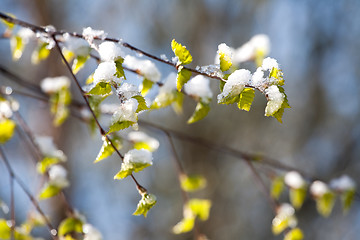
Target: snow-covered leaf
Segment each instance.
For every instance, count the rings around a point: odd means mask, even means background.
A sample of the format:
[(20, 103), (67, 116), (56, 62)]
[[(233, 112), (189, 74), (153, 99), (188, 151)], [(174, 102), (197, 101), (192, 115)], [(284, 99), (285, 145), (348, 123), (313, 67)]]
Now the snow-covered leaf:
[(316, 197), (315, 202), (316, 200), (316, 205), (318, 213), (325, 217), (328, 217), (331, 213), (334, 206), (335, 200), (335, 195), (333, 192), (329, 191), (320, 196)]
[(146, 163), (141, 162), (137, 163), (122, 163), (121, 168), (121, 169), (114, 177), (114, 179), (122, 179), (130, 175), (134, 172), (138, 172), (141, 171), (147, 167), (151, 166), (151, 164), (150, 163)]
[(124, 61), (125, 60), (121, 57), (119, 58), (115, 61), (116, 69), (116, 76), (119, 78), (124, 77), (122, 78), (126, 79), (124, 71), (124, 70), (122, 65)]
[(74, 74), (77, 74), (80, 69), (82, 69), (86, 62), (89, 58), (89, 55), (85, 56), (80, 56), (80, 55), (75, 58), (72, 66), (72, 70)]
[(112, 93), (110, 92), (112, 91), (111, 86), (109, 83), (105, 82), (99, 82), (91, 88), (87, 94), (92, 95), (107, 96)]
[(137, 113), (141, 111), (148, 110), (149, 108), (147, 107), (146, 102), (144, 97), (139, 95), (135, 95), (137, 96), (133, 96), (132, 98), (136, 99), (138, 103), (138, 106), (136, 112)]
[(306, 187), (301, 187), (303, 188), (293, 189), (295, 188), (290, 188), (289, 192), (290, 196), (290, 201), (292, 205), (293, 205), (295, 209), (300, 209), (303, 204), (304, 201), (306, 197), (306, 193), (307, 191)]
[(31, 57), (31, 61), (33, 64), (37, 64), (41, 61), (45, 60), (49, 55), (50, 54), (50, 50), (48, 49), (47, 48), (48, 43), (42, 42), (40, 42), (38, 46), (33, 52)]
[(44, 174), (48, 169), (51, 166), (60, 162), (60, 159), (55, 157), (45, 157), (43, 160), (37, 163), (37, 170), (40, 174)]
[(10, 40), (11, 51), (12, 53), (12, 57), (14, 61), (15, 61), (21, 58), (25, 46), (23, 40), (20, 36), (16, 35), (14, 36), (12, 36)]
[(60, 224), (58, 228), (58, 235), (60, 236), (64, 236), (67, 234), (74, 233), (72, 232), (82, 233), (83, 222), (80, 219), (72, 217), (71, 217), (64, 219)]
[(146, 96), (146, 95), (152, 87), (154, 83), (154, 82), (151, 81), (145, 78), (144, 77), (142, 84), (140, 86), (140, 90), (142, 95), (145, 96)]
[(144, 217), (146, 217), (149, 210), (155, 205), (157, 200), (156, 201), (156, 196), (152, 194), (150, 194), (144, 193), (146, 194), (142, 194), (142, 198), (139, 202), (136, 210), (133, 214), (134, 215), (144, 215)]
[(125, 129), (135, 124), (137, 122), (127, 121), (122, 121), (118, 122), (115, 122), (110, 125), (109, 130), (107, 133), (107, 134)]
[[(112, 155), (115, 151), (110, 142), (106, 139), (105, 139), (99, 153), (98, 153), (97, 157), (94, 162), (95, 163), (96, 163)], [(114, 136), (111, 140), (117, 149), (119, 149), (121, 146), (121, 141), (119, 138), (115, 137)]]

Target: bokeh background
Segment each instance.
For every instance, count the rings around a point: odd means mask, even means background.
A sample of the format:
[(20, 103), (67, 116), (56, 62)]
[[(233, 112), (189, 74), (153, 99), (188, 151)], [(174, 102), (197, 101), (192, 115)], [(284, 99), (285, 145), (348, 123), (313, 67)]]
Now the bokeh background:
[[(173, 38), (187, 46), (194, 58), (192, 66), (212, 64), (218, 45), (223, 42), (236, 49), (256, 34), (263, 33), (270, 37), (272, 45), (270, 56), (276, 58), (280, 64), (286, 81), (285, 88), (292, 108), (285, 112), (282, 125), (272, 118), (264, 118), (265, 98), (257, 93), (252, 109), (249, 113), (240, 111), (234, 106), (217, 105), (213, 99), (211, 113), (203, 120), (189, 126), (185, 123), (196, 105), (191, 99), (185, 99), (183, 115), (178, 115), (170, 108), (141, 115), (141, 119), (243, 151), (262, 154), (285, 163), (324, 181), (346, 174), (354, 178), (359, 186), (360, 128), (360, 14), (360, 0), (302, 0), (195, 0), (154, 1), (140, 0), (79, 0), (75, 1), (67, 0), (0, 0), (0, 11), (12, 13), (19, 18), (40, 25), (52, 24), (58, 29), (81, 32), (83, 27), (90, 26), (94, 29), (103, 29), (112, 37), (119, 38), (157, 56), (163, 54), (172, 57), (170, 43)], [(133, 216), (139, 196), (133, 183), (129, 179), (114, 181), (113, 176), (120, 168), (120, 161), (115, 156), (97, 164), (92, 164), (101, 146), (100, 135), (91, 135), (87, 126), (75, 118), (70, 118), (62, 127), (53, 128), (47, 105), (32, 99), (16, 96), (21, 105), (20, 112), (37, 135), (54, 135), (55, 142), (68, 156), (67, 166), (72, 186), (65, 190), (71, 204), (102, 232), (104, 239), (193, 239), (193, 234), (173, 235), (170, 230), (182, 217), (182, 201), (173, 158), (167, 138), (161, 131), (139, 127), (160, 141), (161, 147), (154, 155), (154, 166), (136, 175), (140, 182), (158, 197), (158, 202), (146, 218)], [(272, 210), (249, 168), (243, 161), (193, 143), (175, 139), (176, 150), (187, 172), (203, 174), (208, 180), (207, 188), (192, 196), (210, 198), (213, 203), (210, 219), (199, 224), (199, 229), (211, 239), (282, 239), (282, 236), (273, 236), (271, 230)], [(300, 227), (305, 231), (306, 239), (357, 240), (360, 227), (360, 207), (358, 199), (347, 215), (343, 215), (338, 201), (330, 218), (324, 218), (317, 214), (314, 201), (308, 199), (301, 210), (297, 212)], [(48, 61), (35, 66), (30, 64), (31, 51), (27, 51), (20, 61), (12, 63), (8, 39), (0, 39), (0, 64), (27, 80), (37, 84), (47, 76), (68, 75), (57, 54), (52, 53)], [(41, 186), (41, 180), (37, 175), (27, 147), (18, 135), (4, 146), (15, 169), (28, 184), (32, 192), (37, 192)], [(23, 221), (32, 206), (20, 189), (16, 188), (16, 214), (18, 223)], [(41, 204), (57, 224), (64, 215), (62, 202), (56, 199)], [(2, 162), (0, 168), (0, 198), (9, 204), (9, 177)], [(96, 67), (95, 61), (90, 61), (78, 76), (83, 82)], [(1, 74), (0, 79), (1, 85), (10, 85), (18, 89), (23, 89)], [(172, 69), (156, 62), (164, 79)], [(134, 74), (128, 73), (129, 80), (135, 83), (141, 82)], [(213, 94), (218, 94), (218, 82), (212, 81)], [(81, 100), (77, 90), (73, 85), (73, 97)], [(256, 67), (249, 64), (243, 66), (253, 71)], [(37, 234), (48, 236), (45, 229)], [(149, 96), (156, 96), (156, 87)], [(281, 201), (289, 201), (285, 194)]]

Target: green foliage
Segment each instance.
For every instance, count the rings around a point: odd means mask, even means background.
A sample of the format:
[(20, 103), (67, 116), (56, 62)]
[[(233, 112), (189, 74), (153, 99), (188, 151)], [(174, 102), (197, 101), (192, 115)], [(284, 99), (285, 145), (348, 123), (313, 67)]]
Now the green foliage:
[[(5, 20), (1, 18), (1, 21), (5, 26), (8, 30), (12, 30), (14, 28), (15, 24), (11, 22)], [(15, 15), (14, 15), (10, 13), (7, 13), (5, 14), (13, 18), (16, 18)]]
[(130, 175), (134, 172), (138, 172), (143, 170), (145, 168), (151, 166), (151, 164), (150, 163), (136, 162), (131, 162), (127, 163), (123, 162), (121, 166), (121, 170), (114, 176), (114, 179), (122, 179)]
[(154, 83), (154, 82), (151, 81), (145, 78), (144, 77), (142, 84), (140, 86), (140, 90), (142, 95), (145, 96), (146, 96), (146, 95), (152, 87)]
[(71, 103), (71, 94), (68, 88), (64, 88), (59, 91), (53, 94), (51, 94), (50, 100), (51, 112), (54, 116), (54, 118), (53, 122), (55, 126), (59, 126), (60, 125), (66, 120), (70, 113), (70, 112), (67, 106)]
[(328, 217), (331, 213), (335, 202), (335, 195), (333, 192), (329, 191), (327, 192), (321, 196), (319, 196), (315, 199), (316, 203), (316, 207), (318, 212), (324, 217)]
[(179, 43), (178, 44), (174, 38), (171, 43), (171, 46), (174, 53), (178, 58), (180, 63), (184, 65), (188, 64), (192, 62), (192, 57), (190, 53), (186, 48), (187, 47), (183, 46)]
[(184, 66), (180, 66), (178, 69), (177, 80), (177, 90), (180, 92), (184, 84), (189, 81), (192, 74), (192, 72), (191, 71), (184, 68), (182, 67)]
[(290, 197), (290, 201), (292, 205), (293, 205), (295, 209), (300, 209), (303, 204), (303, 203), (306, 198), (306, 194), (307, 190), (306, 187), (302, 187), (302, 188), (295, 189), (291, 188), (289, 191)]
[[(98, 153), (97, 157), (94, 162), (95, 163), (96, 163), (112, 155), (115, 151), (110, 142), (106, 139), (105, 139), (101, 148), (100, 152)], [(120, 138), (116, 137), (113, 137), (111, 140), (117, 149), (121, 148), (121, 142)]]
[(50, 54), (50, 50), (48, 49), (47, 48), (48, 43), (42, 42), (40, 42), (38, 46), (33, 52), (31, 57), (31, 61), (33, 64), (37, 64), (41, 61), (45, 60), (49, 55)]
[(44, 174), (49, 168), (51, 166), (60, 162), (61, 161), (57, 158), (53, 157), (45, 157), (43, 160), (37, 163), (37, 170), (40, 174)]
[(144, 111), (149, 109), (146, 104), (146, 101), (144, 97), (139, 95), (135, 95), (137, 96), (133, 96), (132, 98), (136, 99), (138, 103), (138, 107), (136, 111), (136, 113), (141, 112), (139, 111)]
[(189, 124), (196, 122), (202, 119), (207, 116), (207, 115), (210, 110), (210, 105), (207, 103), (205, 103), (200, 101), (197, 105), (193, 114), (187, 122)]
[[(226, 105), (232, 104), (238, 102), (239, 102), (240, 98), (240, 95), (234, 95), (230, 94), (225, 97), (221, 99), (220, 99), (218, 103), (221, 104), (228, 104)], [(238, 104), (239, 106), (239, 103)]]
[(228, 70), (229, 70), (232, 65), (231, 59), (226, 54), (222, 52), (219, 54), (220, 62), (220, 68), (222, 72), (224, 72)]
[(125, 129), (135, 124), (137, 122), (127, 121), (118, 121), (120, 122), (115, 122), (111, 123), (110, 127), (109, 128), (109, 132), (108, 130), (107, 134), (118, 131)]
[(81, 233), (82, 233), (82, 229), (83, 223), (80, 219), (72, 217), (71, 217), (64, 219), (60, 224), (58, 228), (58, 235), (61, 236), (61, 237), (74, 232)]
[(142, 197), (137, 206), (137, 208), (133, 214), (134, 215), (144, 215), (144, 217), (146, 217), (149, 210), (156, 204), (157, 200), (156, 201), (156, 196), (152, 194), (151, 194), (146, 193), (142, 194)]
[(116, 69), (117, 69), (116, 76), (119, 78), (124, 77), (122, 78), (126, 79), (124, 71), (122, 64), (123, 64), (124, 59), (120, 57), (121, 58), (119, 58), (115, 61)]
[(9, 225), (8, 225), (6, 220), (4, 219), (0, 219), (0, 239), (10, 239), (11, 235), (11, 229)]
[(302, 240), (304, 237), (303, 233), (300, 228), (295, 228), (291, 230), (285, 235), (284, 240)]
[(46, 184), (42, 190), (41, 191), (39, 195), (39, 199), (42, 200), (53, 197), (59, 193), (60, 193), (61, 189), (60, 187), (50, 184)]
[(280, 196), (284, 189), (284, 178), (281, 176), (273, 179), (271, 186), (271, 197), (275, 199), (279, 199)]
[(184, 96), (181, 92), (176, 91), (172, 91), (172, 92), (163, 93), (159, 93), (154, 100), (152, 104), (150, 109), (157, 109), (166, 107), (172, 104), (174, 111), (178, 114), (180, 114), (182, 112), (182, 108)]
[(255, 96), (255, 90), (251, 88), (243, 88), (245, 89), (241, 92), (238, 104), (238, 108), (241, 110), (249, 111), (251, 107), (253, 100)]
[(191, 231), (194, 227), (195, 222), (195, 218), (191, 216), (189, 217), (185, 217), (178, 223), (172, 228), (172, 232), (175, 234), (179, 234), (184, 233)]
[(211, 201), (206, 199), (193, 199), (189, 200), (188, 204), (187, 204), (189, 208), (193, 213), (193, 214), (201, 220), (204, 221), (208, 219), (209, 217), (211, 205)]
[(105, 82), (99, 82), (91, 88), (88, 93), (90, 95), (97, 95), (105, 97), (110, 95), (112, 91), (111, 85), (109, 83)]
[(22, 56), (25, 45), (22, 38), (20, 36), (16, 35), (12, 37), (11, 36), (10, 43), (12, 55), (12, 57), (14, 61), (18, 60)]
[(80, 55), (75, 58), (72, 66), (72, 70), (74, 74), (77, 74), (80, 69), (82, 69), (86, 62), (89, 58), (89, 55), (85, 56), (80, 56)]
[(345, 192), (341, 193), (341, 199), (343, 211), (345, 213), (347, 213), (351, 206), (353, 202), (355, 195), (356, 192), (355, 189), (350, 189), (352, 190), (343, 191)]
[(191, 192), (196, 191), (202, 189), (206, 186), (207, 183), (205, 178), (203, 176), (199, 175), (188, 176), (186, 175), (182, 175), (180, 179), (181, 181), (181, 187), (184, 191)]
[(2, 119), (4, 120), (0, 120), (0, 144), (4, 144), (6, 142), (11, 139), (14, 134), (14, 129), (15, 131), (16, 124), (13, 120), (9, 119)]

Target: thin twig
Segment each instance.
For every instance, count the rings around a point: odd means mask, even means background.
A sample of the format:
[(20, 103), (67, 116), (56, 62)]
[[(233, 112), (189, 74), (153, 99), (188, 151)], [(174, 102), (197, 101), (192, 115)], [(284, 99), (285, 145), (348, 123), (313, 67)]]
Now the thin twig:
[(4, 162), (10, 176), (17, 182), (20, 187), (25, 193), (30, 200), (33, 205), (43, 218), (46, 224), (53, 239), (54, 240), (58, 240), (57, 233), (57, 231), (50, 222), (49, 220), (43, 211), (40, 207), (39, 204), (35, 198), (30, 192), (27, 188), (23, 181), (16, 175), (11, 166), (6, 156), (2, 146), (0, 146), (0, 155)]

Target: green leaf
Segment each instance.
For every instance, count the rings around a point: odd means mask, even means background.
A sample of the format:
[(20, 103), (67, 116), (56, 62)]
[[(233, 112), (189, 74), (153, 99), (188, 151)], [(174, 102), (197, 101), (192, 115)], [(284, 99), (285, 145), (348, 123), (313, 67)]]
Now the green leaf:
[(71, 217), (64, 219), (60, 224), (58, 228), (58, 235), (61, 236), (65, 236), (65, 235), (73, 232), (82, 233), (83, 226), (83, 222), (80, 219), (76, 218)]
[(152, 87), (154, 83), (154, 82), (151, 81), (145, 78), (144, 77), (142, 84), (140, 86), (140, 90), (142, 95), (145, 96), (146, 96), (146, 95)]
[(134, 215), (144, 215), (144, 217), (146, 217), (148, 212), (156, 203), (156, 196), (152, 194), (150, 194), (144, 193), (146, 194), (142, 194), (142, 198), (139, 202), (136, 210), (133, 214)]
[(280, 177), (275, 177), (277, 178), (273, 179), (271, 186), (271, 197), (275, 199), (279, 199), (280, 196), (284, 189), (284, 179), (281, 175)]
[(186, 48), (187, 47), (183, 46), (179, 43), (178, 44), (174, 38), (171, 43), (171, 46), (174, 53), (178, 58), (180, 62), (180, 63), (185, 65), (191, 63), (192, 61), (192, 57), (190, 53)]
[(198, 103), (195, 110), (193, 114), (187, 122), (189, 124), (196, 122), (202, 119), (207, 116), (207, 115), (210, 110), (210, 105), (206, 103), (200, 102), (198, 102)]
[[(3, 19), (1, 19), (1, 22), (8, 28), (6, 29), (12, 30), (14, 28), (15, 24), (11, 22), (7, 21)], [(10, 13), (7, 13), (5, 14), (13, 18), (17, 18), (16, 17), (15, 15)]]
[(238, 108), (242, 110), (249, 111), (251, 107), (253, 100), (255, 96), (255, 90), (251, 88), (246, 88), (241, 92), (238, 104)]
[(42, 161), (37, 163), (37, 170), (40, 174), (44, 174), (48, 169), (51, 166), (60, 162), (61, 161), (57, 158), (53, 157), (45, 157)]
[(232, 104), (236, 102), (239, 102), (240, 98), (240, 94), (234, 96), (230, 94), (229, 95), (223, 98), (219, 99), (219, 102), (217, 103), (222, 104), (228, 104), (226, 105)]
[(183, 94), (179, 92), (175, 92), (175, 100), (172, 104), (172, 106), (176, 114), (181, 114), (182, 112), (183, 107), (183, 103), (184, 95)]
[(123, 121), (119, 122), (115, 122), (111, 124), (108, 132), (107, 133), (107, 134), (125, 129), (135, 124), (137, 122), (127, 121)]
[(16, 35), (12, 37), (11, 36), (10, 43), (12, 55), (12, 57), (14, 61), (18, 60), (22, 56), (23, 52), (25, 46), (23, 41), (21, 37), (17, 35)]
[(86, 62), (89, 58), (89, 55), (85, 56), (80, 56), (80, 55), (75, 58), (72, 66), (72, 70), (74, 74), (77, 74), (80, 69), (82, 69)]
[(193, 217), (186, 217), (188, 218), (184, 218), (172, 228), (172, 232), (175, 234), (179, 234), (191, 231), (194, 227), (195, 222), (195, 218)]
[(59, 92), (52, 94), (50, 98), (51, 112), (53, 113), (54, 117), (54, 125), (57, 126), (61, 125), (67, 118), (68, 117), (70, 112), (67, 106), (71, 103), (71, 94), (69, 90), (70, 89), (64, 88), (66, 89), (61, 89)]
[(224, 81), (219, 81), (219, 88), (222, 93), (223, 91), (223, 89), (226, 82)]
[(181, 181), (181, 187), (184, 191), (191, 192), (196, 191), (202, 189), (206, 186), (207, 183), (205, 178), (203, 176), (199, 175), (188, 176), (186, 175), (182, 175), (180, 179)]
[(292, 205), (293, 205), (295, 209), (300, 209), (303, 204), (304, 201), (306, 197), (306, 191), (307, 191), (306, 187), (302, 187), (304, 188), (293, 189), (292, 187), (289, 191), (290, 197), (290, 201)]
[(195, 216), (199, 217), (200, 220), (204, 221), (208, 219), (210, 212), (211, 205), (211, 201), (206, 199), (191, 199), (187, 204), (187, 205), (191, 210), (194, 214)]
[[(106, 139), (105, 139), (103, 143), (102, 147), (94, 163), (96, 163), (112, 155), (115, 151), (110, 142)], [(112, 139), (111, 139), (116, 148), (119, 149), (121, 146), (121, 142), (119, 138), (114, 138)]]
[(114, 177), (114, 179), (122, 179), (130, 175), (134, 172), (138, 172), (141, 171), (147, 167), (151, 166), (151, 164), (147, 163), (124, 163), (124, 161), (121, 165), (121, 169)]
[(143, 96), (137, 95), (132, 97), (132, 98), (136, 99), (138, 103), (138, 107), (136, 111), (136, 113), (140, 112), (141, 111), (147, 110), (149, 109), (146, 104), (145, 98)]
[(327, 217), (331, 214), (335, 201), (335, 195), (333, 192), (329, 191), (327, 192), (321, 196), (320, 196), (315, 199), (316, 203), (317, 210), (322, 216)]
[(50, 198), (58, 194), (61, 190), (61, 188), (57, 186), (49, 184), (46, 184), (44, 188), (42, 190), (39, 195), (39, 199), (41, 200), (45, 199)]
[(286, 203), (287, 204), (282, 204), (277, 210), (277, 214), (272, 221), (272, 231), (274, 235), (277, 235), (281, 233), (286, 229), (289, 227), (293, 227), (297, 224), (297, 220), (294, 214), (296, 212), (295, 211), (291, 205)]
[(356, 192), (355, 189), (350, 189), (352, 190), (343, 191), (345, 192), (341, 193), (341, 199), (343, 211), (345, 213), (347, 213), (351, 206), (353, 202), (355, 195)]
[(300, 228), (294, 228), (285, 235), (284, 240), (302, 240), (304, 237), (304, 235)]
[(3, 119), (5, 120), (0, 120), (0, 144), (4, 144), (6, 142), (11, 139), (14, 134), (14, 129), (15, 131), (16, 124), (13, 120), (9, 119)]
[(110, 95), (112, 91), (111, 85), (109, 83), (105, 82), (98, 82), (97, 84), (93, 86), (87, 94), (93, 95), (106, 96)]
[(192, 72), (191, 71), (186, 69), (181, 66), (178, 69), (177, 80), (176, 84), (177, 86), (177, 90), (180, 92), (184, 84), (189, 81), (192, 74)]
[(118, 58), (115, 62), (116, 67), (117, 71), (115, 75), (119, 78), (124, 77), (122, 78), (126, 79), (124, 71), (122, 64), (123, 64), (124, 59), (120, 57), (121, 58)]
[(46, 59), (49, 55), (50, 54), (50, 50), (46, 48), (48, 44), (49, 43), (41, 42), (40, 42), (38, 46), (33, 52), (32, 54), (31, 61), (33, 64), (37, 64), (41, 61)]
[(9, 225), (8, 225), (6, 220), (4, 219), (0, 219), (0, 239), (10, 239), (11, 235), (11, 229)]
[(228, 70), (229, 70), (232, 65), (231, 58), (224, 53), (220, 53), (219, 55), (220, 59), (220, 68), (222, 72), (224, 72)]

